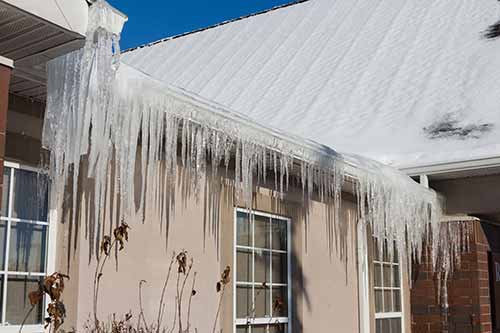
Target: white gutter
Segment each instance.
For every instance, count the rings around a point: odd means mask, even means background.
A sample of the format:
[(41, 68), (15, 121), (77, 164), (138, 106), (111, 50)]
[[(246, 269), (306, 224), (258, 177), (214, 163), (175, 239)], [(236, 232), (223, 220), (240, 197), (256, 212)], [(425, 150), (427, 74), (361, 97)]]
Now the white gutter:
[(11, 68), (11, 69), (14, 68), (14, 64), (13, 60), (10, 59), (2, 56), (0, 56), (0, 65)]
[(465, 171), (500, 167), (500, 156), (496, 156), (498, 157), (493, 157), (477, 159), (449, 162), (425, 165), (406, 167), (400, 167), (399, 170), (405, 173), (409, 176), (419, 176), (423, 174), (428, 175), (433, 175), (449, 173), (456, 172), (461, 172)]

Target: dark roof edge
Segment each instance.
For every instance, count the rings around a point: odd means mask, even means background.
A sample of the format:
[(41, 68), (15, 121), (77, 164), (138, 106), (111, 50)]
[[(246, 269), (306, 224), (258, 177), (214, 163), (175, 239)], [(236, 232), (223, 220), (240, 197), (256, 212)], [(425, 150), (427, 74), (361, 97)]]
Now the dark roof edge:
[(247, 15), (224, 21), (212, 25), (176, 35), (167, 37), (156, 41), (134, 47), (127, 49), (121, 52), (124, 53), (151, 46), (168, 41), (186, 36), (204, 31), (235, 22), (252, 17), (268, 13), (269, 12), (281, 9), (303, 3), (311, 1), (312, 0), (295, 0), (295, 1), (281, 5), (270, 8), (259, 12), (253, 13)]

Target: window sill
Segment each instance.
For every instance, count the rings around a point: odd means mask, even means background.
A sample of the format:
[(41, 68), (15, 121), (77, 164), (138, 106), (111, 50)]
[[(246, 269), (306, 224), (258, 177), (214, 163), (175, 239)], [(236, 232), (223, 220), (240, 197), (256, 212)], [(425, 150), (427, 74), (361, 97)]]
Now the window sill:
[[(39, 324), (41, 325), (24, 325), (22, 329), (22, 333), (41, 333), (45, 332), (43, 325)], [(18, 333), (20, 328), (20, 325), (0, 325), (0, 333)]]

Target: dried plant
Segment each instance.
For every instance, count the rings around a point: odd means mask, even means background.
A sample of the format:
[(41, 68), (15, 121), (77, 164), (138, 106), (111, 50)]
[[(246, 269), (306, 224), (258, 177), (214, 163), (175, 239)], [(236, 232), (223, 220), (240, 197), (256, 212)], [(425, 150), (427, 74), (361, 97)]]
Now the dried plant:
[(175, 261), (176, 257), (176, 256), (175, 252), (173, 252), (169, 266), (166, 278), (164, 282), (160, 299), (157, 320), (156, 332), (159, 333), (160, 331), (161, 324), (164, 311), (165, 308), (164, 299), (171, 273), (174, 261)]
[(98, 311), (98, 307), (99, 291), (101, 279), (103, 275), (103, 270), (113, 248), (119, 243), (119, 247), (118, 251), (124, 250), (124, 241), (128, 241), (128, 230), (130, 227), (123, 221), (119, 226), (114, 229), (113, 234), (114, 238), (112, 241), (111, 236), (107, 235), (104, 236), (100, 247), (100, 254), (97, 259), (97, 262), (94, 276), (93, 287), (93, 305), (94, 327), (94, 331), (100, 331), (101, 324), (99, 320), (97, 315)]
[[(199, 331), (191, 325), (191, 312), (193, 300), (197, 294), (195, 287), (197, 272), (193, 271), (194, 259), (188, 257), (188, 251), (184, 250), (178, 253), (173, 252), (160, 296), (157, 316), (153, 322), (148, 323), (142, 303), (143, 293), (143, 287), (147, 284), (146, 280), (140, 280), (138, 296), (139, 300), (139, 309), (135, 328), (132, 324), (132, 310), (125, 314), (123, 318), (118, 319), (114, 313), (107, 321), (101, 321), (98, 317), (99, 288), (103, 277), (103, 270), (110, 256), (114, 249), (123, 250), (128, 238), (129, 227), (124, 222), (113, 231), (113, 236), (104, 236), (100, 245), (100, 255), (97, 259), (97, 263), (94, 276), (93, 311), (83, 328), (83, 332), (104, 333), (171, 333), (175, 331), (181, 333), (195, 333)], [(62, 325), (66, 316), (66, 310), (61, 298), (64, 288), (65, 279), (69, 279), (69, 276), (57, 272), (45, 278), (39, 285), (39, 288), (28, 295), (32, 307), (26, 316), (20, 329), (20, 333), (25, 322), (36, 305), (43, 301), (46, 294), (51, 300), (47, 308), (46, 329), (50, 324), (50, 330), (55, 333)], [(163, 321), (166, 305), (165, 298), (174, 263), (177, 263), (177, 279), (175, 289), (174, 317), (170, 327), (164, 326)], [(220, 279), (216, 284), (216, 289), (219, 294), (219, 303), (214, 323), (214, 333), (216, 328), (226, 287), (230, 282), (231, 269), (228, 265), (221, 274)], [(183, 308), (185, 296), (188, 295), (187, 308)], [(190, 279), (190, 288), (186, 287)]]
[(225, 290), (226, 289), (226, 285), (229, 284), (230, 280), (230, 274), (231, 270), (230, 266), (226, 266), (224, 270), (221, 275), (221, 279), (216, 283), (216, 289), (217, 293), (220, 293), (219, 301), (213, 327), (213, 333), (215, 333), (222, 304)]
[(27, 319), (35, 307), (41, 303), (46, 295), (51, 299), (47, 307), (47, 311), (48, 317), (45, 318), (45, 328), (50, 327), (49, 331), (53, 330), (55, 332), (64, 322), (66, 315), (66, 311), (64, 303), (60, 300), (65, 287), (64, 282), (65, 279), (69, 279), (68, 275), (56, 272), (44, 278), (44, 280), (39, 283), (38, 289), (29, 293), (28, 296), (31, 306), (23, 320), (20, 327), (19, 332), (21, 332)]

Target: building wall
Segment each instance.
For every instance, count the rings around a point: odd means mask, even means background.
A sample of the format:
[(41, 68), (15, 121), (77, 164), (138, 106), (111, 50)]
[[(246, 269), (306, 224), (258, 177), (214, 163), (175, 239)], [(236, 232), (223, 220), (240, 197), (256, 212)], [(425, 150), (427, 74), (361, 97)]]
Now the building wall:
[[(143, 309), (147, 321), (153, 321), (157, 317), (160, 295), (173, 251), (187, 250), (194, 260), (193, 271), (197, 272), (195, 288), (197, 292), (192, 302), (191, 315), (191, 328), (198, 328), (199, 333), (212, 331), (220, 294), (216, 293), (215, 286), (226, 265), (233, 266), (234, 236), (234, 209), (242, 204), (226, 193), (222, 194), (222, 208), (218, 236), (209, 225), (204, 231), (204, 218), (205, 212), (202, 194), (198, 201), (192, 196), (183, 203), (181, 191), (178, 187), (175, 216), (170, 226), (170, 234), (167, 242), (164, 226), (154, 220), (138, 221), (131, 226), (129, 240), (124, 250), (118, 253), (118, 271), (115, 259), (111, 258), (103, 273), (98, 312), (101, 319), (108, 318), (115, 312), (118, 317), (132, 310), (135, 320), (139, 311), (139, 282), (145, 279), (142, 290)], [(324, 205), (313, 201), (306, 234), (305, 227), (302, 193), (287, 193), (283, 200), (275, 199), (269, 190), (260, 187), (254, 198), (254, 210), (290, 217), (292, 221), (292, 318), (294, 332), (320, 332), (330, 328), (333, 322), (343, 332), (358, 332), (358, 284), (357, 277), (355, 219), (356, 209), (350, 195), (346, 193), (342, 208), (342, 220), (349, 230), (348, 239), (343, 239), (348, 245), (348, 260), (341, 260), (334, 244), (327, 242)], [(95, 259), (90, 257), (88, 242), (85, 237), (85, 216), (81, 216), (76, 252), (69, 231), (70, 225), (68, 217), (65, 224), (58, 224), (57, 258), (56, 269), (63, 272), (68, 271), (71, 279), (67, 284), (64, 298), (68, 313), (65, 328), (82, 329), (92, 313), (92, 294), (95, 269)], [(233, 318), (233, 291), (231, 286), (225, 292), (221, 310), (220, 325), (224, 332), (232, 332)], [(174, 316), (175, 285), (177, 275), (174, 269), (165, 298), (167, 302), (164, 325), (171, 326)], [(71, 247), (72, 253), (68, 261), (67, 252)]]
[[(224, 193), (221, 213), (220, 232), (217, 237), (210, 228), (203, 230), (205, 210), (202, 197), (198, 201), (193, 197), (188, 198), (186, 206), (180, 199), (176, 204), (176, 211), (167, 244), (164, 226), (155, 220), (138, 221), (132, 225), (129, 241), (118, 255), (118, 271), (115, 259), (111, 258), (103, 273), (99, 307), (100, 319), (109, 318), (114, 313), (119, 317), (132, 310), (136, 319), (139, 309), (139, 281), (146, 280), (142, 288), (142, 300), (146, 321), (154, 321), (157, 315), (159, 300), (172, 252), (185, 249), (195, 260), (194, 269), (197, 275), (191, 315), (191, 324), (201, 333), (213, 325), (219, 295), (215, 291), (215, 284), (225, 266), (233, 264), (234, 207), (243, 205)], [(325, 205), (313, 200), (306, 231), (306, 222), (304, 218), (302, 191), (287, 193), (283, 200), (276, 200), (268, 189), (260, 188), (255, 197), (255, 210), (291, 217), (293, 233), (292, 247), (293, 293), (292, 315), (294, 332), (321, 332), (332, 327), (332, 322), (342, 332), (359, 332), (358, 280), (355, 223), (356, 210), (354, 198), (345, 192), (342, 207), (342, 223), (348, 231), (348, 238), (341, 241), (347, 245), (347, 258), (341, 259), (335, 243), (328, 240)], [(67, 310), (66, 329), (76, 328), (81, 330), (92, 316), (92, 294), (96, 260), (90, 256), (84, 221), (89, 217), (82, 215), (75, 242), (75, 231), (70, 232), (71, 225), (69, 215), (62, 218), (63, 224), (53, 223), (51, 228), (57, 228), (56, 257), (55, 270), (69, 273), (71, 279), (67, 282), (64, 299)], [(43, 114), (43, 105), (11, 95), (9, 106), (10, 121), (7, 125), (7, 155), (9, 159), (36, 167), (40, 162), (40, 146)], [(233, 299), (232, 288), (227, 288), (222, 306), (221, 323), (224, 332), (232, 332)], [(175, 269), (166, 294), (167, 305), (165, 325), (171, 325), (174, 316), (175, 282)], [(404, 292), (404, 308), (409, 309), (408, 292)], [(372, 301), (369, 307), (373, 316), (374, 307)], [(178, 188), (177, 198), (183, 197)], [(405, 318), (408, 332), (409, 319)], [(52, 211), (52, 221), (56, 220)], [(403, 291), (408, 291), (407, 283)]]
[(411, 290), (412, 333), (457, 332), (480, 332), (487, 333), (492, 332), (490, 309), (490, 295), (488, 261), (488, 253), (490, 247), (487, 235), (500, 232), (499, 227), (494, 227), (478, 221), (472, 221), (473, 233), (471, 237), (469, 251), (463, 254), (461, 266), (457, 268), (448, 283), (448, 293), (449, 311), (447, 316), (442, 310), (438, 301), (438, 286), (436, 278), (432, 271), (429, 259), (425, 257), (422, 264), (414, 267), (414, 284)]
[(13, 95), (9, 95), (8, 118), (6, 129), (6, 136), (5, 157), (9, 160), (36, 167), (40, 166), (41, 148), (41, 136), (43, 124), (44, 106), (42, 103), (35, 101), (30, 101), (24, 98)]
[(432, 181), (432, 188), (446, 197), (446, 210), (447, 214), (476, 214), (493, 216), (500, 213), (500, 208), (498, 200), (500, 197), (500, 175), (495, 175), (470, 177), (436, 181)]

